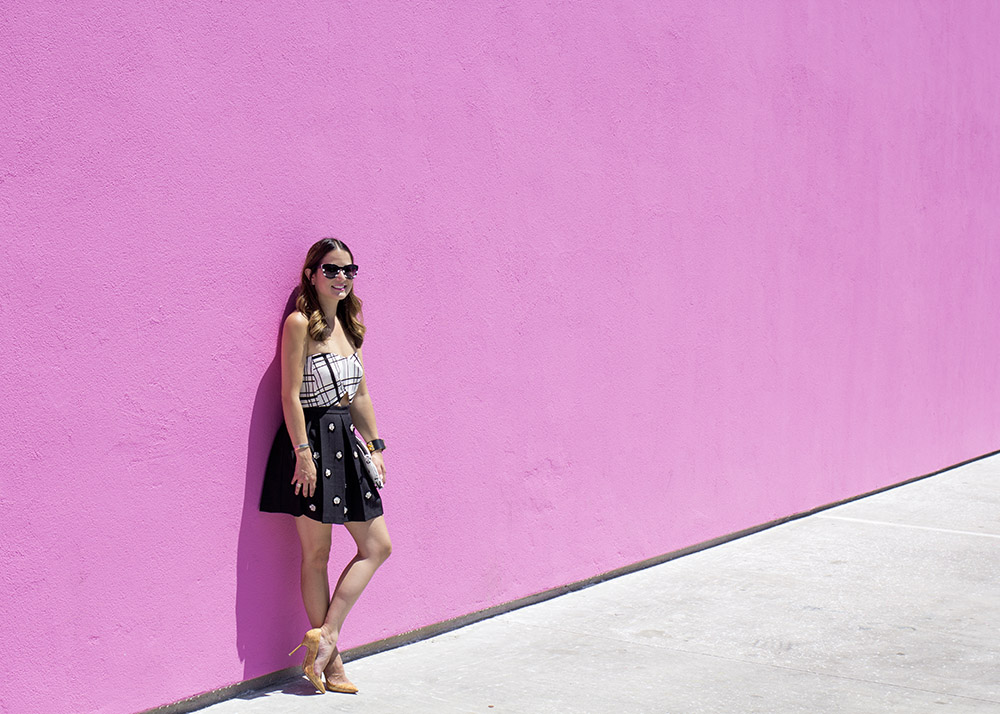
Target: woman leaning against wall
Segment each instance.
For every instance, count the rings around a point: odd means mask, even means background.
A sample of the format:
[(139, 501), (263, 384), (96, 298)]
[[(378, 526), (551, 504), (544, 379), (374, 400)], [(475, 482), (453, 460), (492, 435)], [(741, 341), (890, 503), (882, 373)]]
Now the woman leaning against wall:
[[(307, 647), (302, 670), (319, 691), (354, 693), (359, 690), (347, 679), (337, 643), (345, 618), (378, 568), (392, 552), (378, 489), (385, 480), (384, 442), (379, 438), (372, 404), (365, 378), (361, 348), (365, 333), (360, 300), (353, 290), (358, 268), (349, 247), (339, 240), (326, 237), (309, 248), (302, 271), (300, 291), (295, 309), (284, 322), (281, 344), (281, 394), (284, 419), (269, 454), (259, 510), (294, 515), (302, 550), (301, 581), (302, 598), (311, 627), (298, 647)], [(344, 568), (331, 595), (327, 570), (333, 524), (343, 524), (357, 545), (357, 553)], [(357, 440), (353, 433), (355, 425), (362, 438)]]

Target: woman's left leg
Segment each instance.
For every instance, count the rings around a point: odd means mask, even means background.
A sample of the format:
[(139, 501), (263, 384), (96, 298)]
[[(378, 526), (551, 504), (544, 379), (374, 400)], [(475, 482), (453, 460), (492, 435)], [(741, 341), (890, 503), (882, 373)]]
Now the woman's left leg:
[(380, 516), (365, 522), (347, 522), (345, 526), (357, 545), (357, 553), (342, 572), (336, 586), (323, 624), (319, 650), (316, 659), (316, 669), (321, 672), (336, 654), (336, 646), (342, 626), (349, 612), (378, 568), (391, 554), (392, 547), (384, 517)]

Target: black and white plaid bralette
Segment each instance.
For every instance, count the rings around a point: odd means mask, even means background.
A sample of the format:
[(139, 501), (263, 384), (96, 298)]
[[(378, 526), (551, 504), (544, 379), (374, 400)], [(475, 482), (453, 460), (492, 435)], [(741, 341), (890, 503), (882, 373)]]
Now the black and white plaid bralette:
[(348, 357), (332, 353), (319, 353), (307, 356), (300, 391), (300, 402), (303, 407), (323, 407), (337, 404), (346, 394), (352, 402), (363, 376), (363, 368), (356, 352)]

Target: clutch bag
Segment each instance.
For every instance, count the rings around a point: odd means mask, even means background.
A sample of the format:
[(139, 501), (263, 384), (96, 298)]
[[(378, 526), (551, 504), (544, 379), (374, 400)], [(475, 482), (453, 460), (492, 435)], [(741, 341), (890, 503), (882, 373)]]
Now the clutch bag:
[(384, 484), (382, 477), (372, 459), (366, 443), (357, 433), (351, 432), (354, 439), (365, 470), (367, 474), (375, 485), (377, 489), (381, 489)]

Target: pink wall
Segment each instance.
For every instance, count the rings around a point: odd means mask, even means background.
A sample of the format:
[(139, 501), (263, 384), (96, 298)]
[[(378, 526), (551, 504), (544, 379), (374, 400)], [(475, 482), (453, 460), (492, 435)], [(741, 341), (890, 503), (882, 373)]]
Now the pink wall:
[[(306, 246), (323, 234), (341, 235), (355, 248), (370, 334), (364, 350), (391, 477), (384, 499), (397, 550), (348, 621), (343, 644), (354, 646), (507, 601), (934, 470), (997, 448), (1000, 181), (999, 6), (996, 2), (657, 2), (359, 3), (85, 3), (8, 2), (0, 16), (0, 313), (4, 332), (0, 576), (4, 605), (0, 712), (133, 712), (280, 669), (306, 624), (297, 598), (297, 543), (290, 519), (255, 512), (263, 461), (279, 415), (275, 358), (279, 324)], [(334, 558), (349, 557), (343, 533)]]

